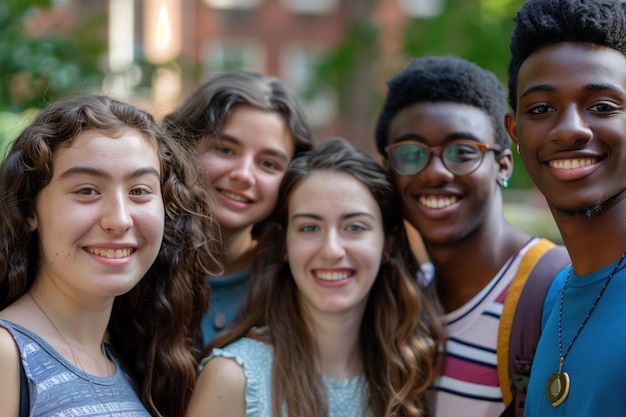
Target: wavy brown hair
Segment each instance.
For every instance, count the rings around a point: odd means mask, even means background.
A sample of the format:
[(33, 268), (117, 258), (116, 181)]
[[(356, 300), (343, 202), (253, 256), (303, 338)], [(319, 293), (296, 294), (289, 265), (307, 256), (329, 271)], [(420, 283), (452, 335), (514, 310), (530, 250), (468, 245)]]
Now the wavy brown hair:
[(12, 144), (0, 169), (0, 309), (5, 308), (29, 290), (37, 274), (39, 258), (37, 231), (30, 231), (26, 218), (34, 217), (36, 197), (52, 178), (54, 156), (61, 149), (71, 146), (73, 140), (84, 131), (97, 130), (115, 138), (132, 128), (157, 145), (161, 168), (161, 188), (165, 212), (163, 240), (156, 260), (139, 283), (126, 294), (116, 297), (108, 327), (108, 340), (123, 368), (130, 377), (143, 404), (155, 416), (183, 416), (196, 379), (195, 334), (209, 300), (209, 289), (205, 278), (207, 274), (219, 273), (221, 267), (216, 257), (220, 248), (217, 222), (212, 213), (213, 204), (203, 187), (194, 168), (193, 157), (162, 131), (151, 115), (131, 105), (103, 96), (94, 95), (65, 98), (51, 104), (41, 111)]
[[(194, 154), (206, 138), (217, 138), (235, 109), (243, 105), (280, 114), (285, 120), (294, 142), (294, 157), (313, 148), (313, 134), (308, 124), (304, 110), (296, 94), (279, 78), (252, 71), (229, 71), (212, 74), (210, 78), (196, 89), (180, 106), (165, 116), (162, 125), (166, 132)], [(265, 223), (254, 225), (252, 233), (256, 239)]]
[(232, 71), (214, 74), (204, 83), (198, 87), (188, 99), (176, 109), (164, 117), (162, 124), (168, 133), (189, 148), (195, 149), (207, 136), (216, 138), (232, 113), (238, 106), (247, 105), (257, 109), (279, 113), (284, 117), (295, 142), (295, 155), (312, 148), (313, 144), (313, 137), (300, 101), (292, 90), (280, 79), (256, 72), (248, 71)]
[[(315, 365), (316, 345), (307, 323), (307, 318), (298, 301), (297, 288), (285, 259), (289, 199), (293, 192), (305, 178), (315, 171), (328, 171), (348, 174), (367, 186), (381, 210), (385, 237), (391, 242), (390, 249), (383, 256), (382, 264), (369, 295), (360, 330), (360, 344), (369, 391), (369, 404), (375, 417), (423, 417), (429, 414), (426, 399), (426, 391), (436, 375), (436, 355), (444, 340), (443, 330), (435, 310), (416, 281), (417, 264), (411, 251), (399, 211), (399, 200), (394, 184), (388, 172), (369, 156), (359, 151), (344, 139), (331, 139), (317, 148), (293, 160), (282, 181), (276, 208), (260, 243), (262, 250), (254, 267), (251, 290), (235, 322), (212, 342), (208, 349), (224, 346), (244, 336), (261, 338), (273, 346), (272, 404), (274, 416), (280, 416), (284, 406), (288, 416), (328, 416), (325, 389), (322, 379)], [(250, 332), (255, 328), (265, 329), (265, 333)]]

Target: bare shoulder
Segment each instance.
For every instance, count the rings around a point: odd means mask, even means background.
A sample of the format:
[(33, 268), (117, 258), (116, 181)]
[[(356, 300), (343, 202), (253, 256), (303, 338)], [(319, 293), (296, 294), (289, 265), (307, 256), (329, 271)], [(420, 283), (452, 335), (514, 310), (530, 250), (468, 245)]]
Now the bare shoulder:
[(246, 412), (245, 396), (246, 380), (243, 369), (235, 360), (221, 357), (216, 357), (207, 362), (199, 376), (187, 412), (187, 417), (195, 417), (206, 416), (219, 417), (223, 416), (244, 417)]
[(19, 402), (20, 360), (19, 351), (11, 334), (4, 328), (0, 326), (0, 368), (3, 372), (0, 372), (0, 380), (3, 388), (0, 391), (0, 404), (4, 405), (0, 411), (0, 416), (13, 416), (18, 415)]
[(0, 327), (0, 369), (4, 369), (0, 375), (0, 379), (4, 379), (7, 375), (6, 370), (15, 370), (18, 377), (19, 377), (19, 360), (20, 362), (19, 350), (13, 337), (8, 330), (3, 327)]

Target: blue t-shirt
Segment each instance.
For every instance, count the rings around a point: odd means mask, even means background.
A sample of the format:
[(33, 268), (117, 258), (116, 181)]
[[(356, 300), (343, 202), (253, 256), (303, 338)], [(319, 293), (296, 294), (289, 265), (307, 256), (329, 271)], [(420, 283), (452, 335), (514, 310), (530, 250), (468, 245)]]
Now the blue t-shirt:
[(229, 276), (213, 277), (208, 279), (209, 285), (211, 289), (211, 298), (209, 308), (203, 318), (201, 326), (202, 330), (203, 345), (205, 346), (222, 330), (231, 324), (239, 310), (243, 298), (247, 290), (248, 284), (251, 274), (250, 269), (246, 269)]
[[(243, 368), (246, 380), (246, 417), (272, 417), (272, 384), (273, 348), (268, 344), (250, 338), (243, 338), (221, 349), (215, 348), (211, 355), (203, 360), (203, 364), (215, 357), (232, 358)], [(368, 385), (364, 374), (350, 379), (340, 380), (323, 377), (323, 382), (326, 387), (329, 413), (327, 417), (373, 417), (368, 405), (369, 391)]]
[(569, 394), (562, 404), (554, 408), (547, 398), (547, 382), (552, 374), (559, 371), (559, 309), (561, 294), (567, 275), (571, 271), (564, 297), (562, 321), (562, 352), (564, 353), (585, 319), (607, 279), (617, 265), (617, 261), (599, 270), (583, 276), (576, 276), (569, 266), (558, 274), (551, 286), (545, 299), (542, 322), (542, 333), (533, 363), (524, 412), (524, 417), (568, 416), (585, 416), (620, 417), (626, 416), (626, 315), (626, 261), (622, 264), (610, 282), (590, 317), (575, 341), (564, 362), (563, 371), (568, 373), (570, 378)]

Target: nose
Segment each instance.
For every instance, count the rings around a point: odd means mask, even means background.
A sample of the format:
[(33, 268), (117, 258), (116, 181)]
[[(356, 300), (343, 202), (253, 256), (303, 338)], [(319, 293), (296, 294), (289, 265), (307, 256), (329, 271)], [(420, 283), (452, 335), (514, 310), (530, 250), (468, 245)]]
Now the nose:
[(321, 255), (324, 259), (332, 261), (340, 259), (345, 255), (345, 249), (343, 240), (340, 235), (335, 229), (331, 229), (325, 233), (320, 252)]
[(593, 134), (589, 126), (585, 123), (584, 116), (574, 103), (564, 109), (557, 121), (557, 123), (552, 130), (549, 137), (552, 141), (557, 142), (572, 144), (579, 142), (586, 142), (591, 140)]
[(230, 174), (230, 178), (235, 181), (240, 182), (248, 186), (252, 186), (255, 182), (255, 175), (254, 171), (255, 165), (254, 159), (251, 157), (242, 157), (231, 171)]
[(120, 234), (124, 233), (132, 227), (133, 223), (130, 204), (132, 204), (125, 193), (121, 192), (108, 198), (107, 198), (103, 206), (101, 218), (101, 226), (105, 231)]
[(422, 181), (429, 185), (436, 185), (448, 183), (454, 179), (454, 175), (444, 166), (442, 154), (440, 150), (432, 150), (427, 164), (421, 172), (417, 174)]

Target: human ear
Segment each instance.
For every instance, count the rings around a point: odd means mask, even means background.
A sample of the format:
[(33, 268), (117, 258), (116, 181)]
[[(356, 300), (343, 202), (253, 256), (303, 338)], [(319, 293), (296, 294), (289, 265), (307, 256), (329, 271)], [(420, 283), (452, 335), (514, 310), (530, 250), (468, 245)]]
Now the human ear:
[(514, 143), (515, 143), (519, 154), (519, 143), (516, 131), (516, 118), (515, 113), (511, 112), (507, 112), (505, 115), (504, 120), (505, 129)]
[(391, 256), (393, 252), (395, 239), (391, 236), (387, 236), (384, 244), (382, 256), (382, 263), (389, 263), (391, 260)]
[(509, 149), (505, 149), (497, 155), (498, 170), (497, 179), (498, 184), (502, 185), (510, 179), (513, 171), (513, 160), (512, 153)]
[(32, 232), (36, 230), (37, 228), (37, 221), (36, 214), (32, 215), (34, 216), (28, 216), (26, 220), (28, 225), (29, 231)]

